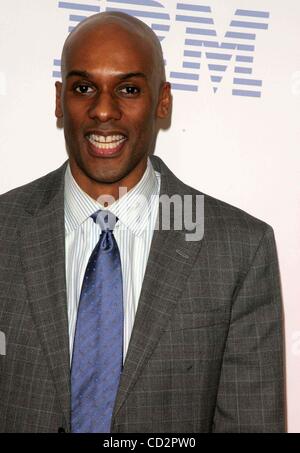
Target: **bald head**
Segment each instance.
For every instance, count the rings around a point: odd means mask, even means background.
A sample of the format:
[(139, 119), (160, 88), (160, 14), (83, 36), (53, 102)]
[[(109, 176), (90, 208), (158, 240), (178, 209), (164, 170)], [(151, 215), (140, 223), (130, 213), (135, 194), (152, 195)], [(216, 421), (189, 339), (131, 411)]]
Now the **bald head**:
[(106, 12), (92, 16), (79, 24), (69, 36), (64, 45), (62, 59), (62, 82), (56, 81), (56, 117), (62, 119), (72, 174), (81, 188), (93, 198), (97, 199), (101, 193), (110, 194), (116, 199), (119, 195), (119, 187), (127, 187), (128, 191), (140, 180), (146, 169), (148, 156), (154, 151), (159, 121), (168, 117), (171, 103), (171, 86), (165, 79), (164, 62), (160, 43), (153, 31), (138, 19), (118, 12)]
[(166, 78), (165, 73), (165, 68), (162, 49), (160, 42), (155, 33), (142, 21), (132, 16), (119, 12), (103, 12), (89, 17), (80, 23), (70, 34), (66, 40), (62, 52), (61, 65), (62, 79), (66, 74), (66, 69), (68, 56), (72, 51), (85, 37), (95, 35), (96, 37), (98, 30), (107, 30), (107, 40), (114, 36), (114, 32), (121, 31), (129, 37), (132, 42), (136, 41), (136, 45), (143, 43), (152, 59), (153, 66), (161, 83), (165, 82)]

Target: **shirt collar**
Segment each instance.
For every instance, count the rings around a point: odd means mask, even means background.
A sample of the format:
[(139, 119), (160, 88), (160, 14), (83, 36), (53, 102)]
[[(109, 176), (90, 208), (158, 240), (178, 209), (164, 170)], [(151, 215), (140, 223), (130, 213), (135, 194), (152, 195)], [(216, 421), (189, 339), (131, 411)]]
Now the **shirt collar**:
[[(160, 183), (160, 174), (154, 171), (153, 166), (148, 158), (147, 167), (140, 181), (130, 190), (109, 206), (109, 211), (118, 217), (120, 226), (127, 228), (134, 234), (138, 235), (142, 234), (147, 225), (151, 215), (156, 196), (159, 197)], [(65, 191), (64, 195), (65, 203), (65, 230), (67, 234), (76, 229), (84, 222), (95, 212), (100, 209), (106, 209), (100, 203), (93, 199), (81, 189), (75, 180), (68, 164), (65, 175)]]

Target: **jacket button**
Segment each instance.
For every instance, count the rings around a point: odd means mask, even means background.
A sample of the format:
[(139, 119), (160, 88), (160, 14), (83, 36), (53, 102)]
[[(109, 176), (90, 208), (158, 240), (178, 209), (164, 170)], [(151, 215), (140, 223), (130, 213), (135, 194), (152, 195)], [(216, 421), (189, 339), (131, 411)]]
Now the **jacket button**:
[(58, 429), (58, 433), (65, 433), (65, 429), (63, 427), (59, 427)]

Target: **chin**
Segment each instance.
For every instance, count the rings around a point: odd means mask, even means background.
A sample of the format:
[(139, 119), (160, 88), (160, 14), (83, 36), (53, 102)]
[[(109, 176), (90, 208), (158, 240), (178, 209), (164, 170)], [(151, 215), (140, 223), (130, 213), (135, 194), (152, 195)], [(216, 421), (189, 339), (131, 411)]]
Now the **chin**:
[(89, 172), (85, 172), (86, 176), (90, 179), (91, 179), (100, 184), (113, 184), (118, 182), (125, 177), (126, 177), (126, 173), (121, 173), (118, 171), (110, 171), (108, 170), (104, 172), (97, 172), (93, 171)]

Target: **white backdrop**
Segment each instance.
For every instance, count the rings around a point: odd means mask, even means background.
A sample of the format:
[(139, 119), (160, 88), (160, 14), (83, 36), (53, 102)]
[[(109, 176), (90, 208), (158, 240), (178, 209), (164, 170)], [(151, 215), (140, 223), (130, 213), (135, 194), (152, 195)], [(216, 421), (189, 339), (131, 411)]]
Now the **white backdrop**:
[[(239, 207), (272, 225), (275, 231), (279, 256), (285, 309), (289, 432), (300, 432), (300, 393), (298, 384), (300, 372), (300, 169), (300, 2), (296, 0), (171, 0), (77, 0), (62, 2), (55, 0), (14, 0), (0, 3), (0, 193), (30, 181), (56, 168), (66, 159), (63, 132), (56, 129), (54, 113), (54, 85), (61, 48), (70, 26), (76, 25), (79, 16), (87, 16), (100, 9), (116, 8), (129, 10), (150, 25), (154, 26), (161, 37), (166, 61), (167, 74), (174, 87), (174, 100), (172, 128), (159, 134), (156, 154), (161, 156), (176, 174), (187, 183), (205, 192)], [(201, 56), (191, 56), (191, 52), (201, 52)]]

